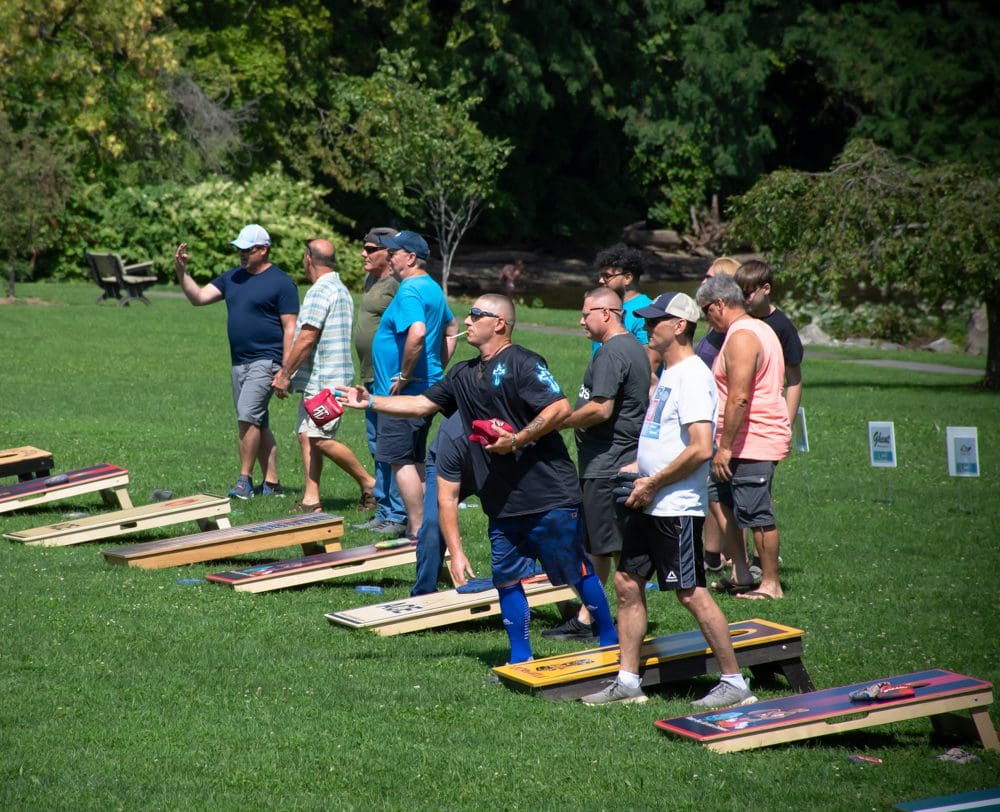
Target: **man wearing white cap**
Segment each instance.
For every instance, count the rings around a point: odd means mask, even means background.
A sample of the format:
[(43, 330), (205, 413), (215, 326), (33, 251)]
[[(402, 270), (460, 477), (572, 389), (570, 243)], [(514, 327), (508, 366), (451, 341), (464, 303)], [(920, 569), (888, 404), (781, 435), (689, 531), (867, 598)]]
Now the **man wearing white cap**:
[(585, 705), (646, 702), (639, 666), (640, 647), (647, 628), (646, 582), (656, 575), (660, 589), (674, 591), (680, 603), (693, 615), (721, 668), (722, 680), (705, 696), (692, 704), (700, 710), (756, 702), (738, 667), (726, 619), (706, 587), (701, 535), (707, 502), (707, 478), (719, 395), (711, 372), (694, 353), (693, 340), (700, 309), (687, 294), (670, 292), (659, 295), (651, 304), (634, 312), (645, 321), (649, 348), (659, 355), (664, 368), (648, 407), (639, 436), (637, 463), (632, 467), (639, 475), (624, 505), (633, 509), (629, 529), (624, 538), (615, 580), (621, 665), (616, 679), (603, 690), (580, 698)]
[(187, 272), (189, 257), (186, 243), (180, 244), (175, 254), (175, 268), (178, 280), (188, 300), (195, 306), (209, 305), (225, 299), (228, 312), (227, 325), (232, 364), (231, 379), (239, 432), (240, 473), (228, 496), (249, 500), (255, 493), (252, 480), (255, 462), (259, 462), (262, 475), (261, 494), (284, 496), (277, 472), (275, 439), (269, 427), (268, 405), (272, 392), (271, 383), (291, 348), (299, 306), (297, 288), (290, 277), (270, 262), (270, 238), (266, 230), (256, 223), (244, 227), (232, 244), (239, 250), (239, 265), (221, 274), (202, 287)]

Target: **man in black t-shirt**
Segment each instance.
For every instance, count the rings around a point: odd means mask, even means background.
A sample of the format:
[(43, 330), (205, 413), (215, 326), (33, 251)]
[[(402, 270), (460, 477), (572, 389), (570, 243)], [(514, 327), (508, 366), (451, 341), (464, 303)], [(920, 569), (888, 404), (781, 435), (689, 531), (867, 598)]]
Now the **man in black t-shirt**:
[[(571, 584), (591, 613), (598, 628), (601, 645), (617, 644), (617, 636), (604, 590), (583, 550), (579, 507), (581, 498), (575, 467), (558, 432), (571, 407), (541, 356), (511, 342), (516, 312), (510, 298), (496, 293), (479, 296), (465, 320), (468, 342), (479, 350), (479, 357), (455, 364), (442, 380), (417, 396), (371, 396), (360, 387), (340, 391), (342, 403), (352, 408), (370, 408), (384, 415), (422, 417), (440, 410), (448, 415), (458, 411), (465, 432), (471, 433), (473, 420), (501, 420), (514, 430), (496, 429), (497, 439), (484, 447), (470, 443), (472, 472), (484, 510), (488, 516), (493, 582), (499, 593), (501, 614), (511, 647), (510, 663), (532, 658), (528, 633), (529, 609), (521, 580), (533, 574), (536, 557), (554, 584)], [(475, 575), (463, 549), (458, 524), (458, 491), (442, 489), (439, 493), (439, 523), (451, 556), (450, 569), (457, 585)]]

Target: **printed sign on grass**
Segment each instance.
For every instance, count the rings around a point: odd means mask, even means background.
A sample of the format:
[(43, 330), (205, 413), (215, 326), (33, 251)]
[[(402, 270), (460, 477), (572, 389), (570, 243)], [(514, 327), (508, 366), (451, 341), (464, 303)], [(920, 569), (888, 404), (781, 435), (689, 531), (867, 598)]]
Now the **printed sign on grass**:
[(948, 467), (949, 475), (953, 477), (979, 477), (978, 440), (976, 427), (956, 427), (948, 426), (946, 430), (946, 436)]
[(794, 424), (793, 429), (793, 441), (796, 452), (809, 452), (809, 445), (805, 412), (803, 407), (799, 407), (797, 411), (797, 419)]
[(870, 456), (870, 463), (872, 467), (897, 467), (897, 462), (894, 429), (894, 425), (892, 421), (887, 422), (869, 421), (868, 426), (868, 440)]

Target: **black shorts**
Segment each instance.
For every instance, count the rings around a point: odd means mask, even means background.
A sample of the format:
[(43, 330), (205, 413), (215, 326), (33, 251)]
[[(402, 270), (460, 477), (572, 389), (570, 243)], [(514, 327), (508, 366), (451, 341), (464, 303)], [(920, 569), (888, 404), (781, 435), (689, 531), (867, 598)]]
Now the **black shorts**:
[(584, 530), (584, 546), (587, 552), (594, 555), (609, 556), (621, 552), (625, 529), (627, 509), (616, 503), (612, 490), (619, 485), (611, 477), (582, 479), (580, 483), (583, 495), (582, 507)]
[(718, 502), (732, 508), (739, 528), (743, 529), (775, 526), (776, 522), (773, 510), (772, 492), (773, 478), (778, 463), (771, 461), (758, 461), (739, 459), (731, 459), (730, 464), (732, 475), (730, 481), (717, 483)]
[(618, 566), (619, 571), (638, 576), (647, 581), (656, 573), (660, 590), (682, 590), (706, 586), (702, 542), (702, 529), (705, 517), (697, 516), (668, 517), (651, 515), (636, 512), (631, 518), (629, 526), (630, 532), (626, 535)]
[(432, 418), (402, 418), (379, 415), (374, 457), (376, 461), (395, 465), (424, 464), (426, 455), (426, 442)]

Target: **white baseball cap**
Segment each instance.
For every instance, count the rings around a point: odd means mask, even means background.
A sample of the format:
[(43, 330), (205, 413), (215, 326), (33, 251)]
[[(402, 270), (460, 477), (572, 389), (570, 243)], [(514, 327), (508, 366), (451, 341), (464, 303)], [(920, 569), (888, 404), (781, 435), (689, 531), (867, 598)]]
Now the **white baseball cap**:
[(230, 243), (241, 250), (246, 250), (258, 245), (270, 245), (270, 238), (267, 231), (258, 224), (251, 224), (244, 227), (240, 232), (237, 238)]
[(634, 310), (636, 317), (652, 319), (670, 316), (681, 318), (691, 322), (698, 321), (701, 311), (696, 302), (688, 295), (678, 292), (667, 292), (660, 295), (647, 306)]

